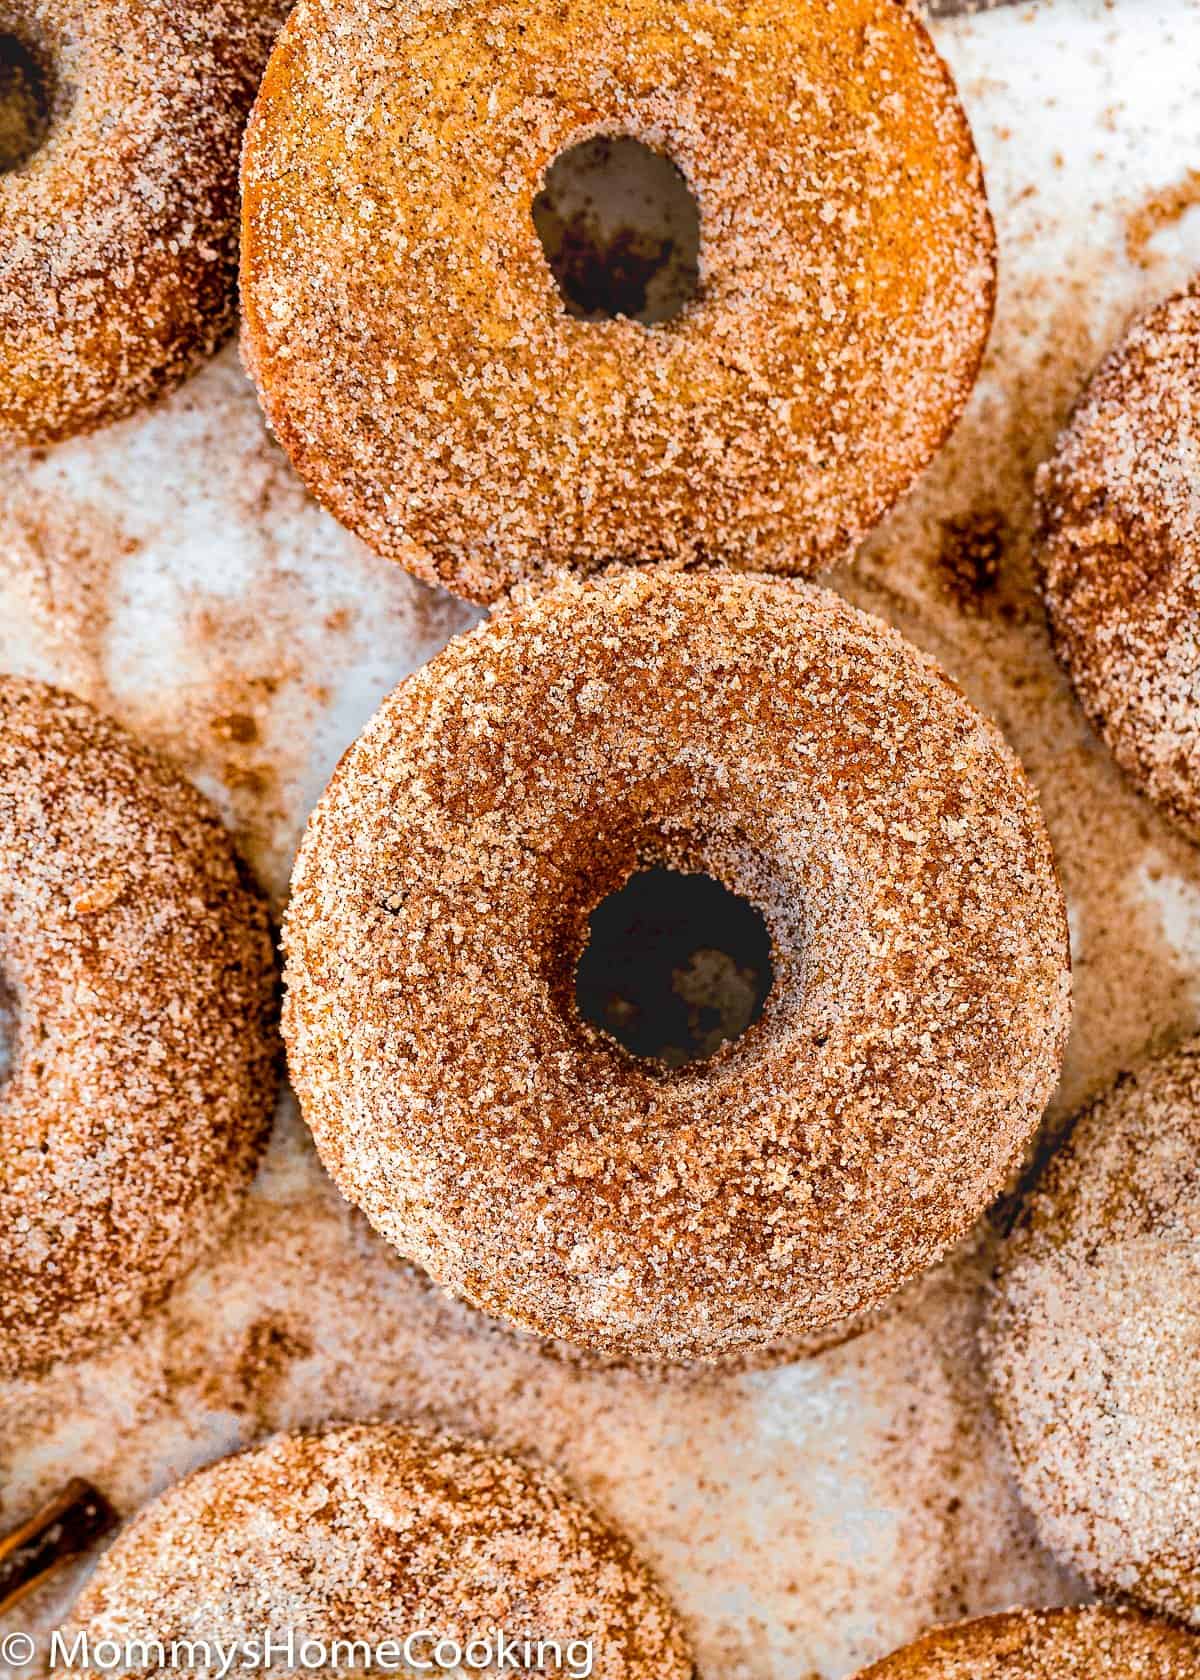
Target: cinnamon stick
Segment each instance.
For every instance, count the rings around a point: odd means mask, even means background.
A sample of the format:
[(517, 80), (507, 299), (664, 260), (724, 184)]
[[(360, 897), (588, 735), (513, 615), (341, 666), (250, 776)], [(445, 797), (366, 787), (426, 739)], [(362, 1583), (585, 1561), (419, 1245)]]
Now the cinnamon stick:
[(117, 1514), (105, 1497), (88, 1482), (75, 1477), (35, 1515), (0, 1540), (0, 1613), (6, 1610), (45, 1579), (57, 1566), (83, 1553), (118, 1522)]

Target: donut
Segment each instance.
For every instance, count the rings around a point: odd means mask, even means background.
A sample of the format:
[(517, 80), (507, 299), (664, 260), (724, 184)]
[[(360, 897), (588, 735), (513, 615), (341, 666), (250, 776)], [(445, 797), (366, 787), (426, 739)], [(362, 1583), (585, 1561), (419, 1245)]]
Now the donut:
[[(938, 668), (887, 627), (811, 584), (733, 574), (620, 569), (527, 592), (447, 648), (390, 696), (342, 761), (310, 821), (296, 864), (286, 921), (285, 1032), (293, 1080), (322, 1158), (346, 1195), (399, 1250), (458, 1295), (523, 1328), (612, 1354), (706, 1360), (828, 1326), (879, 1303), (961, 1237), (1018, 1164), (1057, 1077), (1069, 1012), (1069, 958), (1063, 903), (1037, 803), (1011, 751)], [(629, 1053), (579, 1013), (573, 982), (593, 911), (637, 871), (653, 866), (706, 875), (757, 910), (769, 930), (774, 980), (758, 1020), (704, 1061), (672, 1069)]]
[[(450, 9), (431, 0), (302, 0), (278, 39), (249, 125), (243, 165), (243, 350), (270, 422), (310, 490), (348, 527), (420, 576), (482, 602), (557, 568), (680, 559), (800, 575), (843, 558), (933, 456), (958, 416), (976, 376), (994, 305), (994, 237), (976, 152), (952, 83), (914, 9), (893, 0), (696, 0), (683, 9), (612, 0), (468, 0)], [(609, 138), (670, 159), (699, 213), (698, 291), (672, 320), (571, 314), (533, 221), (551, 167), (577, 147)]]
[(1122, 1595), (1200, 1627), (1200, 1353), (1200, 1039), (1124, 1077), (1078, 1121), (1068, 1146), (1056, 1157), (1007, 1247), (985, 1336), (991, 1389), (1019, 1486), (1047, 1545), (1102, 1592)]
[(1196, 840), (1200, 834), (1200, 293), (1174, 296), (1136, 323), (1122, 344), (1104, 361), (1082, 396), (1052, 459), (1039, 475), (1039, 568), (1055, 648), (1084, 708), (1121, 766), (1140, 789)]
[(1018, 1610), (937, 1629), (883, 1661), (864, 1670), (857, 1680), (1200, 1680), (1200, 1642), (1191, 1634), (1166, 1622), (1107, 1607), (1089, 1607), (1038, 1611)]
[(242, 869), (215, 812), (173, 768), (87, 704), (41, 683), (0, 676), (0, 991), (6, 1002), (0, 1021), (11, 1054), (0, 1084), (0, 1377), (30, 1374), (58, 1359), (83, 1355), (112, 1333), (125, 1330), (183, 1274), (224, 1228), (254, 1170), (271, 1118), (277, 1085), (276, 970), (266, 906)]
[(0, 444), (46, 444), (127, 416), (183, 379), (229, 333), (235, 318), (239, 151), (242, 129), (287, 0), (0, 0)]
[[(225, 1644), (249, 1636), (310, 1642), (298, 1662), (335, 1673), (338, 1663), (320, 1664), (320, 1646), (348, 1640), (400, 1646), (401, 1671), (476, 1672), (479, 1660), (501, 1634), (512, 1650), (557, 1639), (563, 1661), (489, 1666), (594, 1675), (600, 1680), (693, 1680), (687, 1641), (671, 1608), (628, 1542), (569, 1492), (558, 1476), (463, 1440), (424, 1434), (396, 1424), (363, 1424), (273, 1437), (265, 1446), (196, 1471), (148, 1506), (107, 1552), (75, 1605), (69, 1631), (86, 1630), (91, 1640), (208, 1640)], [(439, 1638), (468, 1655), (463, 1666), (433, 1656)]]

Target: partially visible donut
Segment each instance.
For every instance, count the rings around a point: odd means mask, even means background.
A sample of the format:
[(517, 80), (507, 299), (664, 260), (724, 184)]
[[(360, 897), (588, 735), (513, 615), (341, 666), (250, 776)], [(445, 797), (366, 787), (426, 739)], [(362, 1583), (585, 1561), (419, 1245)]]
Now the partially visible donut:
[[(627, 1541), (571, 1494), (559, 1477), (467, 1442), (377, 1423), (341, 1426), (317, 1435), (280, 1435), (256, 1450), (216, 1463), (185, 1478), (145, 1509), (107, 1552), (74, 1608), (70, 1630), (85, 1629), (92, 1640), (209, 1640), (225, 1645), (251, 1636), (314, 1642), (310, 1657), (336, 1640), (403, 1646), (415, 1634), (417, 1663), (399, 1665), (403, 1674), (433, 1663), (433, 1641), (528, 1641), (590, 1642), (595, 1680), (693, 1680), (685, 1635), (663, 1595)], [(582, 1672), (582, 1648), (569, 1664), (527, 1665), (539, 1672)]]
[(857, 1680), (1200, 1680), (1200, 1641), (1188, 1632), (1163, 1621), (1105, 1607), (1022, 1610), (973, 1620), (934, 1630), (897, 1653), (861, 1672)]
[[(978, 159), (949, 75), (912, 7), (893, 0), (692, 0), (683, 8), (632, 0), (466, 0), (450, 9), (432, 0), (301, 0), (274, 50), (247, 135), (243, 175), (244, 350), (271, 423), (312, 492), (372, 546), (425, 578), (481, 601), (555, 567), (685, 558), (802, 575), (842, 558), (932, 457), (960, 412), (976, 376), (994, 305), (994, 240)], [(574, 318), (564, 305), (534, 227), (533, 206), (555, 157), (597, 136), (629, 136), (675, 160), (700, 209), (699, 293), (673, 321)]]
[(1139, 321), (1093, 377), (1039, 482), (1043, 586), (1055, 647), (1088, 714), (1133, 782), (1192, 836), (1200, 840), (1200, 293), (1185, 293), (1169, 300)]
[(1047, 1545), (1104, 1592), (1126, 1594), (1148, 1607), (1200, 1624), (1200, 1165), (1200, 1044), (1198, 1039), (1125, 1078), (1079, 1120), (1068, 1146), (1055, 1158), (1008, 1246), (986, 1337), (992, 1390), (1019, 1484)]
[(109, 1333), (125, 1329), (186, 1270), (223, 1229), (254, 1169), (273, 1109), (277, 1080), (275, 1017), (276, 973), (266, 906), (243, 872), (214, 811), (177, 772), (84, 702), (38, 683), (4, 676), (0, 681), (0, 978), (15, 1055), (0, 1088), (0, 1376), (28, 1373), (54, 1360), (87, 1352)]
[[(323, 1159), (344, 1192), (400, 1250), (468, 1300), (525, 1328), (617, 1354), (701, 1360), (820, 1329), (880, 1303), (964, 1234), (1017, 1165), (1056, 1080), (1069, 1016), (1069, 960), (1063, 903), (1038, 805), (1011, 751), (939, 669), (884, 625), (810, 585), (736, 575), (620, 570), (527, 597), (450, 646), (392, 694), (342, 761), (310, 822), (296, 865), (287, 923), (286, 1033), (294, 1082)], [(706, 1061), (672, 1071), (633, 1057), (579, 1016), (572, 983), (593, 907), (648, 863), (707, 873), (758, 908), (771, 936), (774, 985), (758, 1023)]]
[(0, 443), (47, 443), (127, 415), (180, 381), (230, 331), (235, 313), (239, 158), (242, 129), (276, 30), (286, 14), (287, 0), (0, 0), (0, 48), (19, 83), (8, 90), (45, 134), (32, 136), (29, 156), (9, 138), (0, 172)]

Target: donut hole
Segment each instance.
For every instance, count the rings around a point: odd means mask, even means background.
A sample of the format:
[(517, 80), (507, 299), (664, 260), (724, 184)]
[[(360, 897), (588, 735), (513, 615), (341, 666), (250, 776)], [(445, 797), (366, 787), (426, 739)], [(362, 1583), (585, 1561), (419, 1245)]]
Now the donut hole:
[(13, 172), (24, 166), (43, 145), (49, 132), (51, 99), (46, 76), (37, 56), (14, 34), (0, 34), (0, 174)]
[(725, 1043), (738, 1040), (762, 1014), (773, 980), (771, 937), (761, 913), (747, 900), (708, 875), (655, 866), (639, 870), (595, 908), (589, 917), (587, 939), (575, 972), (575, 1001), (579, 1016), (637, 1058), (676, 1068), (708, 1059)]
[(532, 209), (534, 225), (568, 314), (591, 321), (623, 317), (651, 326), (677, 317), (697, 292), (699, 276), (700, 216), (697, 203), (681, 171), (669, 157), (629, 136), (596, 136), (568, 148), (552, 162)]

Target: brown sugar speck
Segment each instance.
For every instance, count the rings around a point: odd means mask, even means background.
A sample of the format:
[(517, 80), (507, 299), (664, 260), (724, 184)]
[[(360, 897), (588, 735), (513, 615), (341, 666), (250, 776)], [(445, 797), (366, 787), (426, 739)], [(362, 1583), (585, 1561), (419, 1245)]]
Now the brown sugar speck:
[(213, 719), (210, 727), (215, 735), (222, 739), (245, 745), (254, 744), (259, 738), (259, 730), (255, 718), (249, 714), (235, 712), (218, 716)]
[(997, 509), (986, 509), (944, 522), (939, 559), (948, 592), (966, 612), (984, 611), (998, 584), (1002, 559), (1009, 536), (1009, 527), (1004, 513)]
[(112, 907), (124, 893), (128, 885), (128, 877), (119, 871), (90, 886), (74, 899), (72, 909), (76, 915), (90, 915)]

